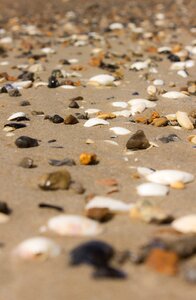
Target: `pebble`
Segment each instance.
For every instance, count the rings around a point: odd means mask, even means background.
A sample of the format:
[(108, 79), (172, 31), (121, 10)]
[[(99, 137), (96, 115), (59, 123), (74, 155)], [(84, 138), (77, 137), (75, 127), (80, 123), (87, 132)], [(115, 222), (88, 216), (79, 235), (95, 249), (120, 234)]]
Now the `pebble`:
[(109, 209), (107, 208), (92, 208), (87, 210), (86, 211), (86, 217), (87, 217), (94, 220), (101, 222), (106, 222), (112, 219), (113, 215)]
[(24, 100), (20, 102), (20, 106), (27, 106), (31, 105), (29, 101), (25, 100)]
[(92, 165), (97, 164), (98, 161), (97, 158), (96, 154), (92, 153), (81, 153), (80, 156), (79, 161), (80, 159), (80, 164), (83, 165)]
[(146, 149), (150, 147), (150, 144), (145, 135), (143, 131), (142, 130), (138, 130), (137, 132), (132, 135), (129, 139), (126, 144), (127, 149), (131, 150), (135, 150)]
[(71, 177), (70, 173), (66, 170), (63, 170), (59, 171), (53, 172), (46, 174), (42, 175), (42, 176), (39, 181), (39, 187), (44, 190), (52, 190), (65, 189), (69, 189), (69, 188), (71, 181)]
[(51, 76), (50, 78), (49, 76), (48, 83), (48, 87), (51, 88), (55, 88), (59, 87), (60, 84), (59, 83), (56, 77), (55, 76)]
[(38, 141), (39, 140), (26, 136), (20, 136), (20, 137), (16, 139), (15, 143), (18, 148), (26, 148), (35, 147), (39, 146)]
[(27, 125), (23, 123), (17, 123), (11, 122), (13, 123), (8, 123), (4, 125), (4, 127), (3, 131), (4, 131), (8, 132), (13, 131), (17, 129), (20, 129), (26, 127)]
[(61, 249), (59, 245), (52, 240), (48, 238), (44, 237), (35, 237), (25, 240), (16, 247), (13, 252), (13, 255), (17, 258), (21, 260), (27, 261), (36, 260), (43, 261), (49, 259), (47, 258), (51, 258), (59, 256), (61, 252)]
[(71, 100), (70, 105), (69, 103), (69, 108), (73, 108), (78, 109), (80, 107), (78, 103), (74, 100)]
[(69, 215), (64, 214), (53, 217), (48, 221), (47, 226), (48, 229), (62, 236), (71, 236), (75, 237), (80, 236), (92, 236), (99, 234), (103, 231), (103, 227), (97, 222), (93, 220), (91, 220), (85, 217), (76, 215)]
[(65, 116), (64, 120), (64, 124), (67, 125), (73, 125), (79, 123), (78, 119), (74, 116), (72, 115), (69, 115)]
[(187, 282), (191, 283), (192, 284), (196, 284), (196, 266), (195, 264), (192, 266), (190, 266), (186, 268), (184, 272), (184, 276)]
[(168, 119), (165, 117), (159, 117), (161, 118), (156, 118), (153, 120), (151, 124), (155, 126), (156, 127), (157, 127), (167, 126), (168, 122)]
[(0, 201), (0, 213), (7, 215), (10, 215), (12, 210), (10, 209), (6, 202)]
[(59, 160), (53, 159), (49, 159), (48, 163), (53, 166), (61, 166), (65, 165), (70, 166), (76, 165), (75, 161), (74, 160), (69, 158), (64, 158), (66, 159)]
[(175, 134), (171, 134), (167, 136), (163, 136), (159, 138), (158, 138), (162, 143), (166, 143), (179, 141), (181, 139)]
[(49, 116), (45, 116), (45, 119), (47, 119), (47, 118), (55, 124), (59, 124), (64, 122), (64, 119), (60, 116), (56, 114), (51, 117)]
[(27, 168), (34, 168), (35, 167), (33, 159), (29, 157), (24, 157), (19, 164), (20, 167)]
[(57, 211), (62, 212), (65, 210), (60, 206), (55, 205), (46, 203), (39, 203), (39, 208), (45, 208), (57, 210)]

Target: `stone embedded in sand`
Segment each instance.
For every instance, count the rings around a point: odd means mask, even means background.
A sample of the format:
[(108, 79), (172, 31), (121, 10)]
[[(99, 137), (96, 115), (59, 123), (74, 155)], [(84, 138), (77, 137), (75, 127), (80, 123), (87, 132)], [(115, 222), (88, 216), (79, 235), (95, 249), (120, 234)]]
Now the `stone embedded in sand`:
[(43, 175), (40, 179), (38, 184), (41, 189), (46, 190), (53, 190), (64, 189), (68, 189), (70, 185), (71, 181), (71, 177), (70, 173), (66, 170), (61, 170), (63, 171), (58, 171), (46, 174)]
[(18, 148), (26, 148), (35, 147), (39, 146), (38, 141), (39, 140), (26, 136), (20, 136), (20, 137), (16, 139), (15, 143)]
[(181, 217), (172, 222), (172, 227), (176, 230), (182, 233), (196, 233), (196, 214), (191, 214), (193, 215), (189, 215)]
[(88, 236), (100, 234), (103, 230), (102, 226), (97, 222), (93, 220), (91, 220), (85, 217), (76, 215), (69, 215), (63, 214), (50, 218), (47, 224), (47, 228), (52, 231), (60, 235), (65, 236)]
[(136, 133), (131, 136), (126, 145), (127, 149), (131, 150), (135, 150), (146, 149), (150, 147), (150, 144), (145, 135), (143, 131), (142, 130), (138, 130)]
[(55, 124), (63, 123), (64, 121), (64, 119), (60, 116), (56, 114), (51, 117), (49, 117), (49, 120)]
[(92, 153), (81, 153), (80, 156), (80, 164), (85, 165), (92, 165), (97, 163), (97, 158), (96, 154)]
[(64, 120), (64, 124), (69, 125), (73, 125), (79, 123), (78, 119), (74, 116), (72, 115), (69, 115), (65, 116)]
[(41, 260), (41, 261), (45, 260), (49, 258), (58, 256), (60, 254), (61, 250), (60, 246), (50, 239), (45, 237), (33, 237), (35, 238), (30, 238), (26, 240), (25, 240), (21, 243), (14, 249), (13, 254), (16, 258), (27, 261), (34, 260)]
[(194, 128), (193, 124), (189, 118), (187, 113), (185, 112), (178, 111), (176, 114), (176, 117), (179, 124), (184, 128), (190, 130), (194, 129)]

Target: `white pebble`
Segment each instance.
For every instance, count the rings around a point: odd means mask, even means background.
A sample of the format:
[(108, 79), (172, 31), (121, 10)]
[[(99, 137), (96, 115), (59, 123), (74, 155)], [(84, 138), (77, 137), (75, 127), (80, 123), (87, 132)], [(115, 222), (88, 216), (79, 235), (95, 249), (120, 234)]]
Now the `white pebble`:
[(160, 184), (154, 183), (145, 183), (138, 186), (137, 187), (137, 193), (141, 196), (163, 196), (167, 195), (168, 191), (169, 191), (168, 187)]

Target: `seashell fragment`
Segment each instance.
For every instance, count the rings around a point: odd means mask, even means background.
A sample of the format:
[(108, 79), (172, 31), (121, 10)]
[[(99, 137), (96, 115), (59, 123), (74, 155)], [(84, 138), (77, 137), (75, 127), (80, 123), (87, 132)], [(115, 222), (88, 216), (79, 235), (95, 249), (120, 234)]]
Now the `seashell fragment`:
[(85, 217), (76, 215), (69, 215), (64, 214), (57, 216), (53, 217), (48, 221), (47, 226), (48, 229), (60, 235), (67, 236), (88, 236), (100, 234), (103, 230), (102, 226), (97, 222), (93, 220), (91, 220)]
[(160, 184), (154, 183), (145, 183), (138, 186), (137, 187), (137, 193), (141, 196), (166, 196), (169, 191), (169, 188), (166, 186)]
[(88, 210), (94, 208), (105, 208), (109, 209), (110, 212), (115, 213), (123, 213), (129, 211), (133, 204), (128, 204), (118, 200), (108, 197), (99, 196), (95, 196), (93, 199), (88, 202), (85, 208), (85, 210)]
[(121, 101), (115, 101), (117, 102), (113, 102), (112, 105), (112, 106), (117, 107), (125, 108), (129, 105), (125, 102)]
[(161, 95), (162, 97), (167, 98), (174, 99), (189, 98), (189, 96), (184, 94), (185, 93), (174, 91), (170, 91), (168, 92), (167, 92)]
[(0, 212), (0, 224), (3, 224), (8, 222), (10, 218), (9, 215), (6, 214), (2, 212)]
[(109, 122), (103, 119), (97, 118), (92, 118), (88, 120), (84, 123), (84, 127), (91, 127), (99, 125), (109, 125)]
[(190, 119), (189, 118), (187, 113), (185, 112), (178, 111), (176, 114), (176, 117), (179, 124), (184, 128), (189, 130), (194, 129), (194, 127)]
[(88, 109), (84, 111), (86, 112), (84, 113), (87, 113), (89, 115), (95, 114), (101, 111), (99, 110), (101, 109)]
[(153, 102), (146, 99), (132, 99), (128, 101), (129, 104), (133, 106), (134, 105), (143, 103), (141, 104), (144, 104), (146, 108), (152, 108), (156, 106), (156, 103)]
[(29, 120), (24, 112), (17, 112), (13, 114), (6, 120), (11, 121), (16, 121)]
[(151, 174), (147, 175), (146, 179), (152, 182), (161, 184), (166, 185), (170, 185), (173, 183), (181, 181), (182, 182), (186, 183), (190, 182), (194, 180), (194, 176), (190, 173), (176, 170), (158, 170), (160, 171), (156, 171)]
[(22, 88), (26, 89), (32, 86), (32, 84), (33, 84), (31, 80), (27, 80), (29, 81), (25, 81), (15, 82), (13, 83), (12, 86), (17, 89), (24, 89)]
[(117, 116), (129, 117), (132, 113), (132, 111), (130, 110), (121, 110), (123, 111), (118, 111), (112, 112)]
[(106, 86), (110, 86), (114, 85), (114, 83), (115, 77), (114, 77), (110, 75), (105, 74), (102, 74), (94, 76), (89, 79), (89, 83), (92, 84), (94, 83), (99, 85)]
[(60, 254), (61, 250), (60, 246), (57, 244), (52, 240), (48, 238), (42, 237), (35, 237), (23, 241), (23, 242), (19, 244), (13, 252), (13, 255), (22, 260), (28, 261), (33, 260), (45, 260), (49, 258), (58, 256)]
[(71, 177), (70, 173), (66, 170), (61, 170), (63, 171), (58, 171), (46, 174), (45, 174), (40, 178), (39, 183), (39, 187), (44, 190), (53, 190), (64, 189), (68, 189), (70, 185), (71, 181)]
[(138, 167), (137, 170), (138, 173), (143, 176), (146, 176), (155, 172), (156, 171), (150, 168), (142, 167)]
[(173, 221), (172, 224), (171, 224), (174, 229), (182, 233), (196, 233), (196, 214), (191, 214), (193, 215), (189, 215), (181, 217)]
[(113, 127), (108, 130), (112, 131), (117, 135), (126, 135), (130, 133), (130, 130), (127, 129), (122, 127)]
[(138, 113), (142, 113), (146, 108), (146, 107), (145, 103), (139, 102), (141, 103), (139, 103), (132, 105), (131, 110), (131, 114), (134, 115)]
[(145, 60), (147, 61), (142, 62), (144, 61), (139, 61), (132, 64), (130, 67), (131, 70), (135, 70), (137, 71), (142, 70), (148, 68), (149, 64), (150, 64), (150, 60)]

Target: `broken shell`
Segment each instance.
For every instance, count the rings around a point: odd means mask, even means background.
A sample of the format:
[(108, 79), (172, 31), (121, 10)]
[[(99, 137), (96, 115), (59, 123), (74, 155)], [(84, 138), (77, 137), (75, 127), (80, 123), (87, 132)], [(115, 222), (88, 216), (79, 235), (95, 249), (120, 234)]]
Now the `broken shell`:
[(137, 170), (138, 173), (143, 176), (146, 176), (155, 172), (156, 171), (150, 168), (142, 167), (138, 167)]
[(143, 103), (144, 104), (146, 108), (152, 108), (156, 106), (156, 103), (153, 102), (146, 99), (132, 99), (128, 101), (129, 104), (133, 106), (134, 105)]
[(184, 94), (185, 93), (174, 91), (171, 91), (167, 92), (161, 95), (161, 96), (165, 98), (176, 99), (185, 98), (189, 98), (189, 96)]
[(145, 183), (138, 186), (137, 187), (137, 193), (141, 196), (165, 196), (169, 192), (169, 188), (166, 186), (160, 184), (152, 183)]
[(156, 171), (151, 174), (147, 175), (146, 179), (152, 182), (161, 184), (166, 185), (170, 185), (173, 183), (180, 181), (186, 183), (190, 182), (194, 180), (194, 176), (191, 174), (190, 173), (176, 170), (159, 170), (161, 171)]
[(40, 178), (39, 183), (39, 187), (44, 190), (51, 190), (64, 189), (68, 189), (71, 181), (71, 177), (70, 173), (66, 170), (62, 170), (64, 171), (58, 171), (46, 174), (45, 174)]
[(196, 135), (192, 135), (188, 137), (188, 139), (191, 143), (196, 144)]
[(72, 215), (67, 215), (64, 214), (57, 216), (50, 219), (49, 220), (47, 224), (48, 229), (60, 235), (67, 236), (88, 236), (100, 234), (103, 230), (102, 226), (97, 222), (82, 216)]
[(36, 260), (34, 259), (41, 260), (45, 260), (51, 257), (55, 257), (59, 255), (61, 251), (60, 246), (50, 239), (49, 238), (41, 237), (35, 237), (23, 241), (23, 242), (19, 244), (13, 252), (14, 256), (22, 260)]
[(117, 102), (113, 102), (112, 105), (112, 106), (117, 107), (125, 108), (129, 105), (125, 102), (124, 102), (120, 101), (122, 102), (118, 101)]
[(133, 63), (130, 67), (131, 70), (138, 70), (136, 71), (142, 70), (146, 68), (148, 68), (149, 64), (150, 64), (150, 60), (147, 60), (143, 62), (141, 61), (140, 61)]
[(13, 114), (6, 120), (11, 121), (17, 121), (28, 120), (28, 119), (25, 113), (23, 112), (17, 112)]
[(184, 217), (179, 218), (172, 222), (172, 224), (171, 224), (174, 229), (182, 233), (196, 233), (196, 214), (191, 214), (193, 215), (182, 216)]
[(120, 135), (126, 135), (130, 133), (130, 130), (127, 129), (122, 127), (113, 127), (109, 129), (109, 130), (114, 132), (115, 134)]
[(84, 111), (86, 112), (84, 113), (87, 113), (89, 115), (95, 114), (99, 112), (101, 110), (99, 109), (88, 109)]
[(123, 202), (119, 200), (114, 199), (109, 197), (95, 196), (93, 199), (88, 202), (85, 208), (85, 210), (88, 210), (94, 208), (105, 208), (109, 209), (110, 212), (115, 213), (123, 213), (129, 211), (133, 204), (128, 204)]
[(148, 95), (153, 96), (155, 96), (157, 93), (157, 88), (153, 85), (151, 85), (147, 87), (147, 91)]
[(90, 127), (100, 125), (109, 125), (109, 122), (103, 119), (97, 118), (92, 118), (90, 119), (84, 123), (84, 127)]
[(33, 81), (27, 80), (29, 81), (25, 81), (15, 82), (13, 83), (12, 86), (17, 89), (23, 89), (24, 88), (25, 89), (31, 87), (33, 83), (31, 82)]
[(190, 119), (189, 118), (187, 113), (185, 112), (178, 111), (176, 114), (176, 117), (179, 124), (184, 128), (189, 130), (194, 129), (194, 127)]
[(89, 83), (93, 84), (93, 83), (104, 86), (110, 86), (114, 85), (114, 83), (115, 77), (114, 77), (110, 75), (104, 74), (100, 74), (102, 75), (97, 75), (92, 77), (89, 79)]

